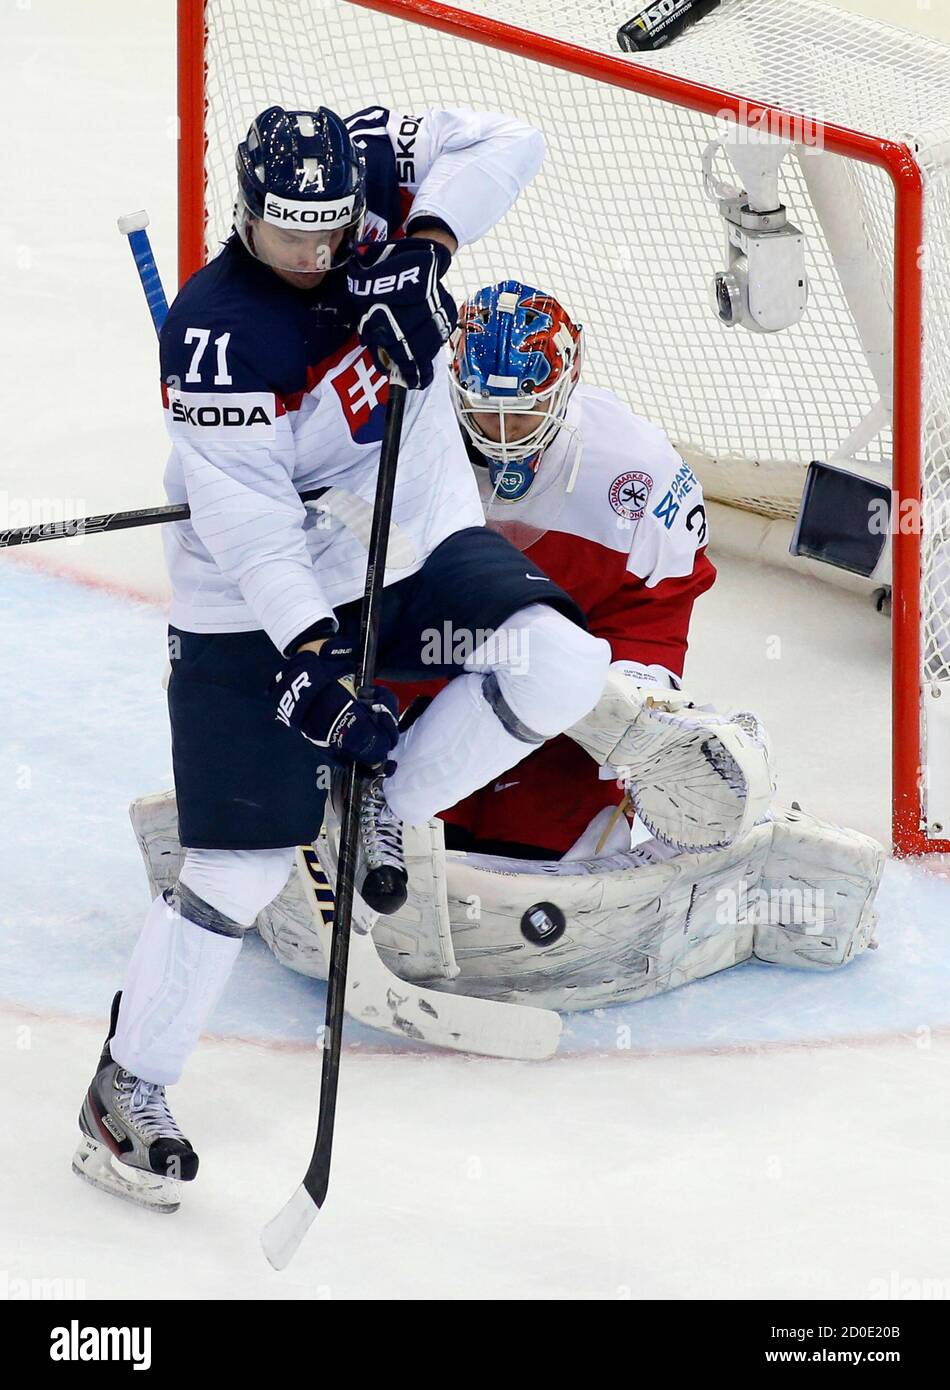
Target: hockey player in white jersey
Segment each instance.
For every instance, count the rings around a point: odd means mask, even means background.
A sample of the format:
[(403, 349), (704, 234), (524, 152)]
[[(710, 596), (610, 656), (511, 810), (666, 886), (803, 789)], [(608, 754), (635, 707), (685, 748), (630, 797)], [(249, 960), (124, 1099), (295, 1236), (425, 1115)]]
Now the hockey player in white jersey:
[[(606, 643), (588, 634), (579, 605), (500, 535), (484, 527), (478, 493), (453, 415), (442, 348), (457, 315), (441, 282), (456, 247), (481, 237), (505, 212), (541, 164), (539, 132), (511, 117), (454, 110), (400, 116), (372, 107), (344, 121), (329, 110), (290, 112), (273, 106), (256, 118), (239, 150), (235, 229), (218, 256), (183, 287), (161, 333), (162, 394), (173, 447), (165, 478), (169, 502), (188, 502), (191, 520), (166, 528), (166, 554), (172, 589), (168, 696), (183, 865), (174, 888), (153, 902), (113, 1009), (109, 1038), (79, 1119), (83, 1137), (73, 1167), (92, 1181), (153, 1207), (175, 1206), (167, 1178), (194, 1178), (198, 1160), (169, 1112), (164, 1087), (176, 1081), (232, 971), (245, 932), (288, 880), (295, 846), (317, 837), (331, 772), (349, 761), (374, 769), (361, 809), (362, 895), (379, 912), (397, 911), (406, 895), (401, 825), (423, 823), (584, 716), (601, 694), (611, 654)], [(380, 686), (365, 704), (353, 697), (354, 654), (390, 362), (410, 388), (402, 437), (379, 641), (380, 675), (454, 677), (399, 744), (393, 695)], [(423, 632), (446, 627), (461, 633), (491, 632), (503, 638), (458, 657), (453, 647), (435, 668), (422, 658)], [(316, 510), (302, 505), (300, 491), (326, 488)]]

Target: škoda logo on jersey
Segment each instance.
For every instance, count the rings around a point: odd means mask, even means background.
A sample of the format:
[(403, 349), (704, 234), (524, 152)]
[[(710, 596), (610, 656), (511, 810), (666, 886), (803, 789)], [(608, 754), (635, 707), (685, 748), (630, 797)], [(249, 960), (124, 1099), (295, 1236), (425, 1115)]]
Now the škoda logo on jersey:
[(403, 114), (395, 136), (395, 149), (397, 177), (400, 183), (409, 184), (416, 182), (415, 155), (416, 138), (423, 119)]
[(172, 415), (176, 421), (205, 428), (218, 425), (233, 426), (250, 426), (260, 423), (271, 423), (264, 407), (256, 406), (246, 412), (242, 406), (196, 406), (179, 400), (172, 404)]
[(263, 392), (233, 394), (186, 392), (165, 388), (170, 434), (177, 436), (188, 436), (212, 442), (239, 443), (273, 440), (275, 436), (275, 408), (273, 395)]

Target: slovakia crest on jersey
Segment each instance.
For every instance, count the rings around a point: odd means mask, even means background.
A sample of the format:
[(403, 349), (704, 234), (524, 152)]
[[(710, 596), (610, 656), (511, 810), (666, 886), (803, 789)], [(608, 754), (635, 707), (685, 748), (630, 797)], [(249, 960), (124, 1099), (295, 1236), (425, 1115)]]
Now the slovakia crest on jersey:
[(626, 520), (634, 521), (642, 518), (653, 486), (653, 478), (644, 472), (632, 471), (618, 476), (611, 485), (609, 491), (609, 500), (614, 511)]
[(388, 237), (389, 228), (388, 223), (385, 219), (373, 212), (367, 210), (364, 220), (362, 239), (365, 242), (385, 241)]
[(377, 443), (382, 440), (385, 417), (385, 405), (388, 398), (388, 377), (378, 371), (365, 347), (361, 347), (356, 358), (330, 376), (330, 382), (339, 399), (344, 417), (355, 442), (361, 444)]

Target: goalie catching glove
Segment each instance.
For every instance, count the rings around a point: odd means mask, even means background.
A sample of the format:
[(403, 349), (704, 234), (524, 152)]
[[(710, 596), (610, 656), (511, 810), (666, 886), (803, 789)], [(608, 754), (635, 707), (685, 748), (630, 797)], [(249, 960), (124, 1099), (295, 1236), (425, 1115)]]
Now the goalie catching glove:
[(350, 649), (338, 653), (304, 650), (289, 658), (274, 679), (272, 690), (278, 697), (276, 717), (290, 728), (296, 729), (312, 743), (333, 753), (342, 761), (373, 768), (384, 763), (398, 742), (398, 704), (392, 692), (380, 686), (370, 686), (368, 699), (360, 699), (355, 691)]
[(423, 238), (410, 237), (397, 242), (362, 245), (347, 268), (347, 286), (358, 317), (358, 334), (380, 372), (388, 373), (393, 365), (408, 389), (422, 389), (432, 384), (434, 359), (454, 329), (458, 318), (455, 303), (440, 282), (452, 261), (447, 247)]
[(615, 668), (611, 670), (603, 695), (595, 708), (567, 733), (601, 765), (613, 768), (626, 788), (636, 812), (651, 834), (682, 852), (705, 850), (728, 846), (745, 834), (766, 815), (774, 788), (767, 735), (756, 717), (746, 712), (729, 716), (694, 706), (684, 692), (637, 685)]

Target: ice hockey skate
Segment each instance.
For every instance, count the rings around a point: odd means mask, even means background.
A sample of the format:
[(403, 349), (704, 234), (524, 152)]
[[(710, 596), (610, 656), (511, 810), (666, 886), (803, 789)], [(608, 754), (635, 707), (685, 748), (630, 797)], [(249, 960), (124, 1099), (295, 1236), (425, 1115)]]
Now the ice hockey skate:
[(402, 822), (394, 815), (385, 797), (385, 777), (378, 774), (365, 783), (362, 790), (359, 823), (359, 856), (357, 878), (362, 885), (358, 890), (365, 903), (374, 911), (384, 915), (390, 915), (400, 910), (406, 902), (408, 877), (404, 855)]
[(122, 1069), (111, 1057), (110, 1043), (116, 1029), (121, 993), (117, 993), (113, 1001), (109, 1032), (100, 1057), (98, 1068), (84, 1099), (78, 1118), (82, 1136), (72, 1162), (73, 1171), (96, 1187), (157, 1212), (175, 1212), (180, 1204), (180, 1183), (193, 1180), (198, 1170), (198, 1157), (175, 1123), (167, 1103), (164, 1086), (147, 1082)]

